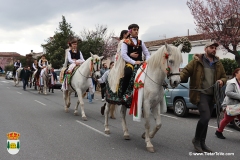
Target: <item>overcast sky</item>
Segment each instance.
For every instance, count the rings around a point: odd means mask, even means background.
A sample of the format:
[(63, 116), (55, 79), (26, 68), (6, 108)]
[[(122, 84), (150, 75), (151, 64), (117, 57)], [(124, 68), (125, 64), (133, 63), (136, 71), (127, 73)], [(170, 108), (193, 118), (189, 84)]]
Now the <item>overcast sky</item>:
[(97, 24), (106, 25), (110, 31), (114, 31), (118, 37), (122, 29), (127, 29), (129, 24), (136, 23), (140, 26), (139, 38), (145, 41), (149, 41), (161, 39), (174, 37), (187, 35), (187, 31), (189, 28), (191, 34), (196, 34), (194, 20), (186, 4), (186, 0), (115, 0), (34, 0), (0, 0), (0, 52), (17, 52), (23, 55), (30, 53), (30, 49), (36, 52), (42, 52), (41, 44), (44, 44), (46, 39), (54, 35), (54, 31), (58, 28), (59, 23), (62, 19), (62, 15), (64, 15), (68, 23), (70, 23), (74, 32), (79, 35), (83, 28), (90, 29), (94, 29)]

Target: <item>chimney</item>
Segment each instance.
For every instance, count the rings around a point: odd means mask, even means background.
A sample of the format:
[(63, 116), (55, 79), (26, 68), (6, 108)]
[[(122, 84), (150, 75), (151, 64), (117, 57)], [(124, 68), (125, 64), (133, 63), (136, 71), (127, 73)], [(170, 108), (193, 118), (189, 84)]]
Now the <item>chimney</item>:
[(188, 37), (189, 35), (189, 28), (188, 30)]

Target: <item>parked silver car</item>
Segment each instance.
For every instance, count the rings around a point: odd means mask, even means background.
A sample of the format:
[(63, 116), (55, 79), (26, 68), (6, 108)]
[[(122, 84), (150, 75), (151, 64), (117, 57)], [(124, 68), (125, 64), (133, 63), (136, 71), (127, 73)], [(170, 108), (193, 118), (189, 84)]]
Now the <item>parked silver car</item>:
[(59, 69), (54, 69), (55, 74), (56, 72), (57, 77), (57, 81), (55, 85), (53, 86), (56, 88), (61, 88), (62, 87), (62, 83), (60, 83), (59, 78), (61, 70)]
[(13, 79), (13, 72), (11, 71), (7, 71), (6, 76), (5, 74), (5, 79), (8, 79), (9, 80)]

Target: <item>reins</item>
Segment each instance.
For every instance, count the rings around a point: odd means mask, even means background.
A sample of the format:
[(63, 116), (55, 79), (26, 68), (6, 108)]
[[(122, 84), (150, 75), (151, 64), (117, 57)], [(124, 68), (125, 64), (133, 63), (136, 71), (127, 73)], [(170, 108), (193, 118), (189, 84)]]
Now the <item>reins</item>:
[(204, 91), (209, 89), (212, 88), (214, 89), (214, 97), (216, 105), (216, 109), (217, 121), (218, 127), (219, 129), (220, 119), (221, 107), (221, 103), (220, 101), (224, 99), (224, 94), (222, 90), (221, 90), (219, 86), (219, 82), (216, 82), (216, 83), (209, 87), (205, 89), (189, 89), (189, 88), (185, 86), (180, 83), (181, 86), (189, 90), (198, 91)]
[(99, 64), (100, 64), (99, 60), (96, 60), (95, 64), (94, 62), (93, 64), (93, 59), (91, 59), (91, 61), (90, 72), (91, 76), (86, 76), (81, 73), (79, 69), (78, 70), (81, 75), (86, 78), (92, 78), (94, 73), (98, 71), (96, 69), (95, 71), (94, 65), (97, 64), (97, 69), (99, 68)]

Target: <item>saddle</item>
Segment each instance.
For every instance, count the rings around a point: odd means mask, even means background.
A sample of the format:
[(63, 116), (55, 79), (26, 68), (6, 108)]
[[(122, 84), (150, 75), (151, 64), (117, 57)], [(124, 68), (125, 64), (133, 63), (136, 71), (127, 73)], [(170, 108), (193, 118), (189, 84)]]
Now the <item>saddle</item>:
[(108, 103), (120, 105), (124, 105), (128, 108), (130, 108), (132, 102), (133, 94), (134, 81), (135, 77), (136, 74), (138, 69), (139, 69), (140, 65), (136, 65), (132, 67), (133, 71), (129, 84), (126, 91), (123, 95), (122, 90), (122, 88), (123, 78), (120, 78), (119, 86), (118, 87), (117, 92), (113, 92), (110, 88), (108, 81), (106, 81), (106, 100)]
[(63, 79), (67, 79), (68, 84), (70, 84), (71, 80), (72, 77), (80, 66), (75, 66), (70, 74), (69, 70), (68, 72), (68, 67), (66, 68), (64, 72)]

